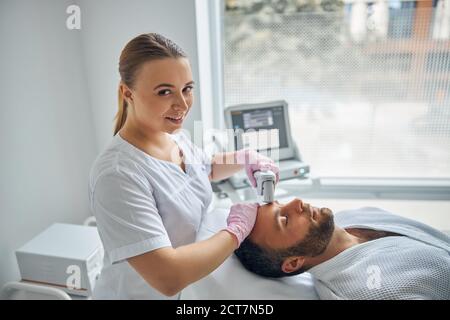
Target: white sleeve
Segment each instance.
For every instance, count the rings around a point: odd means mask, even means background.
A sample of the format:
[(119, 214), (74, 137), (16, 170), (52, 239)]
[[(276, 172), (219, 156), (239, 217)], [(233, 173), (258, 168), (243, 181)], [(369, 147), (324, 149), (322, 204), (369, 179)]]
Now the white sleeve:
[(94, 187), (92, 198), (92, 208), (97, 221), (98, 230), (106, 252), (113, 263), (163, 247), (172, 246), (157, 207), (150, 184), (133, 173), (122, 170), (113, 170), (99, 177)]

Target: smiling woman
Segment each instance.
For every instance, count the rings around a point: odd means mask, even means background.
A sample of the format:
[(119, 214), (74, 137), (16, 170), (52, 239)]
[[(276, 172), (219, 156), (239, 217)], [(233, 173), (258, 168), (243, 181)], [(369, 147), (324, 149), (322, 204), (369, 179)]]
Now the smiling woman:
[(91, 206), (105, 251), (104, 267), (94, 290), (93, 298), (120, 299), (176, 299), (183, 288), (207, 275), (220, 265), (250, 232), (256, 218), (257, 204), (237, 205), (230, 210), (227, 228), (218, 232), (209, 239), (194, 244), (197, 231), (211, 201), (212, 191), (209, 179), (225, 179), (245, 167), (247, 174), (253, 176), (253, 172), (260, 170), (263, 163), (276, 173), (278, 169), (271, 160), (261, 161), (264, 157), (256, 154), (259, 160), (256, 164), (219, 162), (215, 159), (238, 159), (237, 152), (216, 155), (212, 159), (189, 140), (180, 129), (193, 104), (193, 93), (194, 83), (189, 61), (182, 49), (170, 40), (158, 34), (150, 33), (137, 36), (126, 45), (121, 54), (119, 64), (120, 81), (119, 88), (119, 105), (113, 139), (93, 165), (90, 176), (90, 196)]
[(136, 77), (136, 83), (131, 87), (122, 82), (119, 88), (121, 97), (123, 96), (127, 106), (131, 106), (128, 113), (128, 120), (121, 129), (121, 137), (142, 136), (150, 137), (155, 136), (155, 132), (159, 132), (163, 131), (171, 133), (180, 127), (184, 119), (190, 110), (193, 103), (193, 86), (192, 73), (187, 58), (179, 57), (181, 58), (168, 58), (146, 62), (141, 68)]
[[(193, 87), (192, 74), (187, 56), (181, 48), (171, 41), (157, 34), (145, 34), (135, 38), (127, 44), (120, 57), (119, 68), (121, 79), (119, 87), (119, 108), (116, 118), (116, 124), (114, 135), (125, 125), (127, 117), (130, 116), (129, 125), (124, 131), (129, 131), (133, 128), (139, 128), (141, 132), (149, 129), (153, 131), (160, 131), (164, 125), (162, 121), (149, 121), (159, 114), (163, 120), (175, 120), (175, 124), (180, 124), (192, 105), (193, 99)], [(138, 126), (132, 122), (141, 121)], [(171, 109), (174, 103), (176, 108)]]

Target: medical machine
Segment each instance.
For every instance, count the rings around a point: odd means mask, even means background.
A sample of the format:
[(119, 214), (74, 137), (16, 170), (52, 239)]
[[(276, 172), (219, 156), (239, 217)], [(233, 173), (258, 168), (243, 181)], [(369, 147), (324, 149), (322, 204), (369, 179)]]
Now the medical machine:
[[(225, 121), (228, 129), (232, 129), (232, 135), (228, 134), (223, 140), (235, 150), (246, 148), (254, 149), (263, 154), (270, 157), (278, 163), (280, 169), (279, 176), (280, 180), (284, 180), (294, 178), (306, 178), (309, 173), (309, 166), (303, 162), (297, 147), (291, 135), (291, 129), (289, 120), (288, 105), (286, 101), (281, 100), (262, 103), (236, 105), (228, 107), (225, 111)], [(249, 183), (244, 173), (239, 173), (230, 178), (230, 183), (235, 189), (249, 186)], [(270, 183), (264, 182), (261, 186), (261, 192), (266, 191), (269, 198), (272, 193)], [(261, 179), (268, 181), (266, 176), (262, 176)], [(226, 143), (221, 140), (222, 147)]]
[(255, 181), (256, 179), (257, 192), (258, 196), (262, 196), (262, 201), (266, 203), (273, 203), (274, 199), (276, 180), (276, 175), (271, 171), (258, 171), (254, 173)]
[(94, 287), (97, 278), (101, 271), (103, 263), (103, 247), (96, 227), (78, 225), (55, 223), (27, 243), (15, 252), (22, 280), (23, 281), (59, 288), (70, 294), (85, 296), (90, 296)]

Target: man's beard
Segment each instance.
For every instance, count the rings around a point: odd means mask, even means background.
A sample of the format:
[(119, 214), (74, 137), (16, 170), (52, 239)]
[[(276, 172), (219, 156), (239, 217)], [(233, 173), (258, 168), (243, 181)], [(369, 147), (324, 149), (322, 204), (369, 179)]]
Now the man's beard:
[(313, 257), (317, 256), (323, 253), (331, 240), (334, 230), (334, 221), (333, 214), (331, 210), (327, 208), (320, 209), (319, 222), (318, 226), (311, 224), (309, 228), (308, 232), (304, 239), (295, 245), (300, 254), (298, 255)]

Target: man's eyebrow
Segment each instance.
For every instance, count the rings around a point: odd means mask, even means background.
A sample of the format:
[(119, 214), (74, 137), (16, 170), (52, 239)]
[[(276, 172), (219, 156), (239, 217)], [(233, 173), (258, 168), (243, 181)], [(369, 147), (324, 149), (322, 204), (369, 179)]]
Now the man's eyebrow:
[[(171, 84), (166, 83), (162, 83), (158, 85), (153, 89), (155, 90), (161, 87), (168, 87), (175, 88), (175, 86)], [(196, 83), (193, 81), (191, 81), (187, 83), (186, 82), (185, 86), (190, 85), (192, 85)]]

